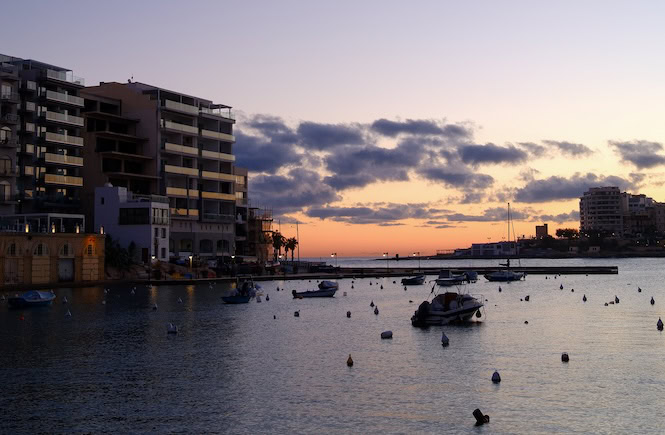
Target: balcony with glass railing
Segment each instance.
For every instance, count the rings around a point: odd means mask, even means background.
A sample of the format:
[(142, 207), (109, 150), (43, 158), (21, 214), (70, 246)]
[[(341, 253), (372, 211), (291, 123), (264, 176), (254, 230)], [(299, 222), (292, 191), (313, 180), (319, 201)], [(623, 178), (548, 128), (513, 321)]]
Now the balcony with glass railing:
[(58, 71), (47, 69), (45, 72), (45, 76), (49, 79), (56, 80), (73, 84), (81, 86), (85, 86), (85, 80), (80, 77), (74, 76), (72, 71)]
[(174, 187), (167, 187), (166, 190), (167, 196), (174, 196), (189, 197), (198, 198), (199, 190)]
[(198, 156), (198, 148), (170, 143), (168, 142), (163, 142), (163, 150), (172, 152), (177, 153), (187, 154), (189, 155)]
[(45, 118), (50, 121), (63, 123), (82, 127), (84, 124), (84, 118), (72, 115), (65, 114), (51, 111), (47, 111), (45, 114)]
[(68, 145), (83, 146), (84, 142), (83, 138), (79, 137), (50, 132), (45, 132), (42, 137), (49, 142), (59, 143)]
[(47, 90), (45, 96), (47, 100), (63, 103), (70, 104), (82, 107), (84, 106), (84, 99), (80, 97), (64, 93)]
[(172, 121), (162, 119), (162, 128), (174, 130), (190, 134), (194, 134), (194, 135), (198, 134), (198, 128), (195, 126), (188, 125)]
[(0, 100), (10, 102), (17, 103), (20, 101), (20, 97), (18, 93), (16, 92), (12, 92), (4, 91), (0, 93)]
[(164, 166), (164, 171), (168, 173), (174, 174), (194, 176), (198, 176), (198, 169), (194, 168), (182, 167), (181, 166), (169, 165), (168, 164)]
[(35, 81), (27, 80), (22, 83), (23, 89), (31, 91), (36, 91), (37, 89), (37, 84)]
[(217, 192), (212, 192), (202, 191), (201, 193), (201, 197), (205, 199), (212, 199), (221, 200), (234, 201), (236, 198), (234, 194), (229, 194)]
[(48, 153), (43, 153), (45, 163), (50, 163), (67, 165), (76, 166), (83, 166), (84, 159), (80, 157), (60, 154)]
[(209, 130), (203, 129), (201, 129), (200, 134), (205, 137), (221, 140), (229, 142), (235, 142), (235, 139), (233, 135), (228, 134)]
[(198, 115), (199, 111), (198, 107), (166, 99), (165, 98), (162, 102), (164, 108), (181, 112), (187, 113), (193, 115)]
[(32, 112), (36, 111), (36, 104), (33, 102), (26, 101), (24, 105), (24, 110), (27, 111)]
[(48, 184), (55, 184), (73, 186), (83, 186), (83, 178), (81, 177), (60, 175), (54, 174), (44, 174), (44, 182)]
[(202, 150), (201, 153), (201, 157), (211, 159), (229, 162), (234, 162), (235, 160), (235, 156), (231, 154), (222, 153), (204, 150)]
[(199, 107), (199, 113), (231, 120), (235, 120), (235, 115), (231, 108), (215, 108)]
[(211, 179), (214, 180), (225, 181), (234, 182), (235, 180), (235, 176), (231, 174), (222, 173), (207, 171), (202, 171), (201, 176), (203, 178)]

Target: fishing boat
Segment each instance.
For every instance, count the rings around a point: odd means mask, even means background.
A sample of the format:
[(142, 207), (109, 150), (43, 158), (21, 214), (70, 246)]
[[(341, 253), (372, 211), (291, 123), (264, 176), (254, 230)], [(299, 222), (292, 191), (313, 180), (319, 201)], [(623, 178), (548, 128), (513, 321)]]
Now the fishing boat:
[(241, 284), (239, 284), (235, 291), (232, 295), (222, 297), (223, 302), (229, 304), (239, 304), (248, 303), (252, 297), (256, 296), (256, 292), (261, 288), (250, 279), (245, 281)]
[(50, 305), (56, 297), (53, 293), (41, 291), (32, 290), (23, 293), (21, 296), (17, 295), (8, 299), (9, 306), (15, 308), (20, 308), (42, 306)]
[(412, 325), (416, 327), (423, 327), (433, 325), (445, 325), (455, 323), (464, 323), (469, 322), (474, 315), (481, 317), (480, 309), (483, 308), (482, 297), (475, 297), (469, 294), (458, 292), (445, 292), (437, 295), (430, 301), (426, 300), (422, 302), (411, 318)]
[[(506, 262), (499, 265), (505, 268), (484, 274), (484, 276), (488, 281), (497, 282), (508, 282), (521, 280), (526, 277), (526, 273), (511, 270), (510, 259), (509, 257)], [(508, 212), (507, 216), (508, 226), (508, 242), (511, 242), (515, 244), (515, 253), (518, 258), (519, 263), (519, 246), (516, 240), (511, 241), (511, 224), (510, 203), (508, 203)], [(514, 227), (513, 229), (513, 237), (515, 234)]]
[(294, 289), (292, 292), (294, 299), (306, 298), (323, 297), (333, 297), (337, 291), (336, 287), (331, 289), (327, 289), (311, 290), (300, 292), (298, 292)]
[(401, 279), (401, 282), (404, 285), (421, 285), (424, 283), (425, 279), (425, 275), (419, 275), (411, 277)]
[(336, 282), (325, 280), (324, 280), (319, 283), (318, 288), (321, 290), (332, 290), (330, 289), (338, 290), (339, 286), (340, 285)]
[(436, 284), (440, 286), (449, 286), (458, 285), (462, 284), (468, 280), (466, 274), (453, 274), (451, 270), (445, 269), (440, 271), (438, 278), (436, 280)]

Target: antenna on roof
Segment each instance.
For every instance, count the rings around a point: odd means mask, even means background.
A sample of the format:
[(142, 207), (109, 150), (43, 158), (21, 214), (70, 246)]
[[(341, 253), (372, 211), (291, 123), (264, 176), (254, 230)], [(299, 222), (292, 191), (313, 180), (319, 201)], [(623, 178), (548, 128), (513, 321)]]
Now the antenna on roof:
[(128, 83), (132, 83), (133, 79), (133, 74), (127, 81)]

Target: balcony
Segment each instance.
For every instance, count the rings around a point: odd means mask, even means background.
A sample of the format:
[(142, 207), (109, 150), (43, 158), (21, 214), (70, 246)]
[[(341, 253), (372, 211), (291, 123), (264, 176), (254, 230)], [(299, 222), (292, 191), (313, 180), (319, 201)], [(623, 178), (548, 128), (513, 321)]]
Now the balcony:
[(199, 213), (198, 209), (175, 208), (174, 208), (170, 208), (171, 213), (171, 217), (198, 217)]
[(80, 157), (50, 153), (43, 154), (45, 163), (50, 163), (66, 165), (77, 166), (83, 166), (84, 159)]
[(221, 222), (228, 223), (233, 223), (234, 221), (234, 217), (233, 215), (229, 215), (212, 213), (204, 213), (203, 215), (203, 219), (209, 221)]
[(26, 101), (24, 105), (23, 110), (27, 111), (28, 112), (35, 112), (36, 110), (36, 104), (33, 102)]
[(200, 114), (214, 116), (230, 120), (235, 120), (235, 115), (231, 108), (210, 108), (202, 107), (198, 110)]
[(189, 155), (198, 156), (198, 148), (169, 143), (168, 141), (163, 144), (163, 150), (172, 152), (176, 153), (180, 153)]
[(14, 65), (7, 63), (2, 62), (4, 63), (0, 63), (0, 76), (4, 79), (14, 79), (14, 80), (18, 79), (18, 67)]
[(0, 147), (6, 147), (13, 148), (17, 147), (18, 142), (16, 138), (12, 137), (11, 137), (0, 140)]
[(161, 225), (169, 225), (169, 218), (167, 217), (157, 216), (153, 216), (152, 219), (152, 224)]
[(236, 198), (236, 204), (237, 206), (246, 207), (248, 203), (248, 202), (247, 198)]
[(175, 111), (187, 113), (193, 115), (198, 115), (199, 111), (198, 107), (178, 102), (166, 99), (163, 102), (163, 106), (167, 109), (173, 110)]
[(15, 168), (8, 166), (3, 166), (5, 165), (1, 166), (0, 167), (0, 176), (3, 177), (12, 177), (18, 175), (18, 173), (17, 168)]
[(31, 91), (33, 92), (37, 90), (37, 83), (34, 81), (28, 80), (22, 82), (22, 87), (24, 90)]
[(207, 171), (202, 171), (201, 176), (203, 178), (221, 181), (235, 182), (235, 176), (231, 174), (229, 174)]
[(173, 187), (168, 187), (167, 186), (166, 191), (167, 196), (175, 196), (190, 197), (194, 198), (194, 197), (198, 198), (199, 192), (198, 190), (181, 188)]
[(200, 196), (204, 199), (211, 199), (224, 200), (233, 201), (236, 199), (235, 195), (216, 192), (212, 192), (202, 191)]
[(162, 128), (174, 130), (185, 133), (189, 134), (198, 135), (198, 128), (194, 126), (188, 125), (167, 120), (162, 119)]
[(204, 150), (201, 151), (201, 156), (205, 158), (223, 161), (230, 162), (234, 162), (235, 160), (235, 156), (231, 154), (228, 154), (210, 151)]
[(14, 92), (4, 92), (0, 94), (0, 100), (4, 102), (14, 103), (18, 103), (20, 101), (20, 97), (18, 93)]
[(83, 178), (74, 176), (68, 176), (53, 174), (44, 174), (44, 182), (48, 184), (54, 184), (72, 186), (83, 186)]
[(83, 146), (84, 142), (83, 138), (79, 137), (66, 135), (50, 132), (46, 132), (42, 136), (46, 141), (56, 143), (64, 144), (66, 145)]
[(235, 142), (235, 140), (234, 136), (229, 134), (203, 129), (201, 129), (200, 134), (205, 137), (221, 140), (229, 142)]
[(45, 97), (48, 100), (56, 102), (74, 105), (80, 107), (84, 107), (84, 99), (76, 96), (58, 92), (47, 90)]
[(46, 78), (57, 81), (69, 83), (80, 86), (85, 86), (85, 79), (73, 75), (72, 71), (56, 71), (47, 69), (44, 74)]
[(63, 123), (76, 126), (83, 127), (84, 123), (84, 119), (81, 117), (60, 113), (57, 112), (47, 111), (45, 115), (46, 120), (50, 121)]
[(197, 177), (198, 175), (198, 169), (194, 168), (190, 168), (171, 165), (165, 165), (164, 168), (165, 172), (175, 174), (194, 176)]
[(6, 124), (17, 124), (19, 121), (19, 116), (15, 114), (7, 113), (0, 118), (0, 122), (2, 122)]

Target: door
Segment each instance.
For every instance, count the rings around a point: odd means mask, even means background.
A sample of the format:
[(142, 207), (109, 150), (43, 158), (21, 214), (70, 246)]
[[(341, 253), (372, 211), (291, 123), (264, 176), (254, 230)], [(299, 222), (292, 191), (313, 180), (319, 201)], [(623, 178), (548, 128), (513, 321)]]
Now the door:
[(6, 258), (4, 266), (4, 279), (5, 283), (19, 283), (18, 274), (18, 258)]
[(58, 266), (58, 277), (59, 281), (74, 281), (74, 259), (59, 259)]

